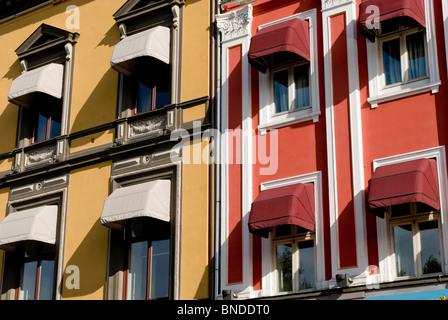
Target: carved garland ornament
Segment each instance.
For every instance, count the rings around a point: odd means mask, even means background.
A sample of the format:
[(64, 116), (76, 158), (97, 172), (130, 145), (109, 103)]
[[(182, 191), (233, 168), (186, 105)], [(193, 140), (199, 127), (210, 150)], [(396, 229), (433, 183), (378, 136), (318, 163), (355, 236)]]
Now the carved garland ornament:
[(217, 16), (217, 28), (221, 31), (222, 35), (222, 40), (225, 41), (233, 39), (241, 36), (250, 35), (250, 28), (252, 20), (252, 5), (248, 5), (238, 10), (223, 14)]
[(130, 137), (151, 132), (154, 131), (165, 128), (167, 119), (165, 114), (162, 116), (156, 117), (149, 119), (138, 121), (135, 122), (130, 124)]
[(30, 152), (25, 155), (25, 166), (30, 165), (38, 163), (49, 160), (51, 160), (56, 153), (56, 148), (54, 147), (50, 147), (46, 148)]

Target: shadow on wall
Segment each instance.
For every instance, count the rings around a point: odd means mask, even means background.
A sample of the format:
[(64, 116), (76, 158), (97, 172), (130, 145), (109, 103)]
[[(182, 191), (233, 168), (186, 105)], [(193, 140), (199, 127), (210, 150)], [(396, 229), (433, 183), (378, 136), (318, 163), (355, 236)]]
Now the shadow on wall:
[[(82, 106), (80, 110), (76, 112), (76, 117), (73, 122), (70, 131), (72, 133), (100, 125), (115, 120), (116, 112), (116, 99), (118, 83), (118, 74), (114, 69), (109, 69), (103, 76)], [(76, 82), (75, 80), (74, 86), (76, 86)], [(72, 116), (74, 113), (72, 109), (72, 111)], [(108, 106), (105, 109), (104, 106)]]
[[(81, 298), (96, 299), (105, 299), (105, 292), (107, 265), (108, 229), (101, 225), (99, 218), (89, 231), (75, 251), (67, 262), (65, 267), (62, 288), (62, 299), (77, 299)], [(69, 266), (76, 266), (79, 271), (79, 288), (70, 287), (77, 282), (75, 272), (71, 271)]]

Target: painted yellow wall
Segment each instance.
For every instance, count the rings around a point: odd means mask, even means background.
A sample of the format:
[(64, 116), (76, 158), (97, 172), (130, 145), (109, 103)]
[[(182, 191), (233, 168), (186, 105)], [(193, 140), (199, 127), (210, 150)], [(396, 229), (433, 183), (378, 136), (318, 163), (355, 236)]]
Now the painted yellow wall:
[(210, 76), (209, 63), (210, 56), (209, 52), (210, 28), (210, 1), (187, 1), (185, 5), (183, 14), (182, 57), (182, 68), (181, 101), (186, 101), (209, 95), (209, 80)]
[(209, 167), (207, 163), (202, 161), (196, 165), (193, 159), (193, 151), (198, 150), (207, 154), (209, 147), (207, 141), (201, 142), (197, 140), (187, 144), (183, 148), (184, 163), (183, 167), (182, 206), (181, 275), (181, 288), (180, 299), (199, 299), (208, 298), (208, 287), (209, 283), (208, 278), (209, 241), (208, 237), (209, 223), (209, 175)]
[[(10, 189), (8, 188), (2, 188), (4, 189), (0, 189), (0, 221), (1, 221), (6, 217), (8, 201), (9, 197), (9, 193)], [(2, 250), (0, 250), (0, 270), (3, 270), (3, 257), (4, 251)]]
[(111, 129), (106, 131), (100, 132), (79, 138), (71, 141), (70, 148), (71, 153), (82, 151), (91, 148), (96, 147), (110, 143), (114, 143), (115, 134), (115, 130)]
[(64, 265), (64, 270), (71, 265), (77, 266), (80, 271), (80, 289), (68, 290), (65, 285), (68, 273), (64, 275), (62, 299), (78, 299), (101, 300), (105, 298), (105, 285), (107, 265), (108, 239), (108, 228), (101, 225), (100, 220), (104, 200), (108, 197), (111, 168), (111, 162), (105, 162), (100, 164), (90, 166), (72, 171), (70, 175), (67, 211), (65, 244)]
[(0, 172), (9, 171), (13, 165), (14, 163), (14, 158), (8, 158), (6, 159), (0, 160)]
[(183, 110), (183, 123), (185, 123), (204, 118), (206, 115), (206, 107), (205, 103), (200, 105), (189, 108)]
[[(21, 68), (15, 50), (43, 23), (65, 30), (79, 33), (80, 37), (75, 48), (75, 57), (73, 93), (70, 122), (70, 132), (75, 132), (115, 120), (116, 112), (117, 86), (118, 74), (110, 68), (110, 61), (115, 44), (120, 40), (119, 31), (115, 21), (112, 16), (126, 1), (120, 0), (98, 1), (88, 0), (70, 0), (55, 5), (51, 4), (30, 13), (0, 24), (0, 42), (2, 50), (0, 62), (0, 128), (2, 128), (2, 138), (0, 144), (0, 153), (10, 152), (14, 147), (15, 143), (18, 111), (18, 107), (7, 102), (7, 97), (12, 81), (21, 74)], [(73, 11), (66, 13), (66, 8), (70, 5), (74, 5), (79, 7), (80, 28), (69, 30), (66, 23), (71, 21)]]

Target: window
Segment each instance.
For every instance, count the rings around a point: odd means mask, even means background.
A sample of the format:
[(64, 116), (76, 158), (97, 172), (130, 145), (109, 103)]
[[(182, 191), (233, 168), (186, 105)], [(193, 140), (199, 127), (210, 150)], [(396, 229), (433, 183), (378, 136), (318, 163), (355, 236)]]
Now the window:
[(177, 30), (177, 26), (173, 25), (179, 3), (175, 3), (168, 1), (153, 1), (133, 0), (126, 3), (113, 15), (121, 34), (121, 39), (115, 46), (111, 61), (111, 67), (120, 73), (118, 103), (118, 116), (124, 118), (134, 115), (159, 109), (173, 102), (176, 90), (172, 86), (173, 61), (173, 57), (178, 55)]
[(21, 300), (50, 300), (54, 299), (54, 289), (55, 283), (54, 279), (55, 271), (55, 246), (37, 242), (23, 242), (17, 253), (20, 256), (19, 261), (21, 273), (20, 280), (16, 294), (16, 299)]
[(304, 62), (304, 63), (298, 65), (290, 66), (284, 69), (276, 70), (272, 70), (272, 84), (275, 112), (277, 114), (284, 112), (288, 112), (310, 107), (310, 94), (309, 63)]
[[(385, 102), (425, 92), (437, 93), (441, 84), (439, 75), (436, 42), (436, 34), (434, 22), (434, 6), (433, 1), (421, 1), (422, 8), (418, 12), (421, 17), (417, 18), (403, 8), (401, 2), (396, 2), (397, 8), (394, 12), (395, 18), (386, 18), (381, 21), (378, 28), (371, 31), (366, 42), (367, 50), (369, 81), (369, 94), (368, 101), (374, 109), (380, 103)], [(365, 10), (363, 1), (360, 8), (360, 15)], [(366, 12), (359, 17), (365, 23)], [(366, 33), (366, 27), (361, 27), (361, 32)], [(381, 13), (387, 9), (380, 8)], [(403, 16), (397, 17), (400, 11)]]
[(124, 297), (128, 300), (165, 299), (169, 298), (170, 266), (170, 224), (162, 221), (154, 221), (147, 218), (135, 218), (127, 221), (125, 230), (127, 258), (126, 267), (126, 275), (124, 279)]
[[(19, 47), (16, 51), (23, 70), (22, 74), (13, 80), (8, 96), (8, 101), (20, 107), (18, 125), (17, 147), (21, 148), (67, 134), (68, 130), (68, 119), (70, 111), (72, 89), (72, 79), (71, 75), (74, 67), (74, 47), (77, 42), (79, 34), (66, 31), (43, 23), (39, 28), (34, 31)], [(62, 154), (65, 147), (65, 140), (60, 146), (58, 156)]]
[(273, 242), (275, 261), (274, 266), (276, 274), (277, 291), (280, 293), (285, 292), (295, 292), (308, 289), (312, 289), (316, 287), (315, 262), (315, 256), (314, 233), (300, 227), (292, 225), (282, 225), (274, 228), (274, 233)]
[(31, 129), (29, 135), (30, 144), (36, 143), (51, 139), (60, 136), (61, 132), (62, 100), (42, 95), (37, 99), (34, 100), (32, 109), (24, 110), (23, 113), (28, 113), (28, 117)]
[[(259, 128), (262, 135), (268, 130), (310, 120), (317, 123), (320, 113), (319, 97), (318, 60), (316, 47), (317, 41), (316, 21), (317, 17), (316, 10), (314, 9), (259, 26), (257, 34), (252, 37), (249, 53), (250, 63), (259, 70), (260, 100), (260, 116)], [(263, 34), (267, 34), (266, 30), (278, 30), (281, 35), (285, 25), (301, 24), (297, 22), (305, 22), (307, 26), (294, 27), (297, 31), (299, 27), (298, 37), (300, 45), (296, 44), (283, 52), (270, 53), (273, 49), (269, 48), (269, 44), (262, 39)], [(263, 41), (257, 43), (253, 40), (257, 37)], [(302, 46), (306, 46), (295, 52), (296, 49)], [(270, 42), (275, 41), (271, 37)]]
[(442, 272), (441, 241), (441, 223), (439, 211), (434, 211), (428, 206), (418, 203), (409, 203), (405, 204), (390, 206), (388, 214), (389, 220), (390, 246), (394, 257), (396, 278), (415, 277), (438, 274)]
[[(131, 79), (127, 79), (127, 81), (132, 81), (134, 89), (134, 98), (133, 96), (134, 103), (132, 111), (133, 114), (137, 114), (158, 109), (170, 104), (170, 96), (169, 83), (168, 79), (163, 79), (161, 78), (155, 81), (150, 82), (144, 81), (138, 78)], [(168, 73), (168, 70), (164, 71)]]
[(406, 31), (401, 31), (397, 34), (380, 38), (380, 45), (379, 45), (383, 71), (382, 74), (384, 87), (388, 86), (407, 83), (427, 78), (428, 76), (426, 46), (426, 36), (424, 31), (413, 29)]

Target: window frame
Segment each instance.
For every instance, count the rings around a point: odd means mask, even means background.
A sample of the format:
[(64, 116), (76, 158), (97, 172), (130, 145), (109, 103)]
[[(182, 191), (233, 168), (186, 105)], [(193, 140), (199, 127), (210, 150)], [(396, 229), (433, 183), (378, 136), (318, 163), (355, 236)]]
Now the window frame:
[[(410, 203), (410, 214), (405, 216), (396, 217), (392, 217), (392, 207), (388, 208), (387, 216), (389, 248), (393, 263), (393, 276), (394, 280), (412, 279), (416, 279), (428, 277), (432, 277), (436, 275), (441, 275), (443, 272), (442, 264), (444, 260), (443, 253), (442, 228), (441, 229), (442, 221), (440, 211), (418, 212), (416, 203)], [(441, 263), (441, 271), (436, 273), (424, 274), (422, 268), (421, 249), (420, 232), (418, 224), (424, 222), (430, 222), (432, 221), (437, 221), (439, 242), (439, 246)], [(406, 276), (398, 276), (396, 268), (396, 255), (394, 245), (395, 240), (394, 235), (393, 228), (402, 225), (411, 225), (412, 229), (412, 245), (413, 257), (414, 275)]]
[[(442, 243), (440, 248), (442, 260), (442, 274), (448, 274), (448, 228), (446, 207), (448, 203), (448, 177), (445, 146), (440, 146), (432, 148), (416, 151), (373, 160), (373, 170), (381, 166), (385, 166), (420, 159), (427, 159), (432, 158), (436, 160), (437, 168), (439, 191), (441, 221), (440, 226)], [(381, 282), (390, 282), (395, 281), (395, 261), (391, 255), (388, 226), (386, 218), (376, 217), (377, 240), (378, 248), (379, 277)]]
[[(144, 231), (143, 235), (133, 237), (131, 234), (132, 232), (130, 225), (132, 222), (129, 220), (125, 222), (124, 235), (125, 240), (124, 249), (124, 266), (123, 287), (122, 300), (133, 300), (128, 298), (129, 272), (131, 256), (131, 250), (132, 244), (142, 242), (147, 242), (146, 274), (146, 293), (145, 300), (166, 300), (170, 299), (171, 274), (169, 276), (168, 281), (168, 296), (159, 298), (151, 298), (151, 280), (152, 254), (153, 247), (152, 242), (157, 240), (151, 238), (151, 233), (148, 229), (148, 224), (153, 222), (141, 220), (137, 222), (143, 225)], [(170, 267), (172, 263), (172, 252), (171, 248), (172, 238), (171, 231), (167, 239), (160, 239), (163, 240), (170, 240), (169, 261)]]
[[(273, 84), (271, 75), (273, 71), (269, 70), (264, 74), (259, 71), (259, 97), (260, 101), (259, 114), (259, 123), (258, 128), (263, 136), (267, 130), (284, 127), (290, 125), (311, 120), (314, 123), (318, 122), (321, 113), (320, 109), (319, 94), (319, 74), (317, 30), (317, 9), (312, 9), (288, 17), (264, 24), (259, 26), (258, 30), (284, 22), (293, 19), (300, 19), (309, 21), (310, 43), (310, 52), (309, 71), (310, 79), (309, 83), (310, 97), (310, 108), (297, 109), (287, 113), (275, 114), (274, 109), (272, 96)], [(296, 63), (300, 63), (299, 59)], [(293, 66), (295, 63), (291, 63)]]
[[(422, 28), (412, 28), (408, 29), (401, 29), (398, 31), (378, 38), (378, 54), (378, 60), (380, 61), (379, 65), (380, 71), (379, 71), (381, 79), (381, 87), (386, 90), (389, 88), (400, 87), (405, 86), (411, 83), (420, 81), (425, 80), (430, 78), (429, 72), (428, 57), (428, 51), (426, 38), (426, 34)], [(407, 46), (406, 42), (407, 36), (419, 33), (422, 32), (424, 41), (425, 57), (426, 76), (413, 79), (409, 80), (409, 63)], [(402, 81), (388, 85), (386, 84), (385, 77), (384, 63), (383, 46), (384, 42), (395, 40), (395, 39), (399, 39), (400, 47), (400, 58), (401, 73)]]
[[(288, 235), (282, 236), (277, 236), (275, 235), (277, 228), (274, 228), (272, 232), (272, 268), (275, 280), (274, 285), (274, 292), (279, 295), (312, 291), (316, 290), (317, 282), (316, 276), (317, 274), (316, 239), (315, 233), (310, 231), (304, 232), (297, 232), (297, 226), (291, 225), (290, 224), (292, 232)], [(283, 245), (285, 244), (291, 244), (292, 254), (291, 258), (292, 260), (292, 291), (280, 291), (278, 281), (279, 277), (278, 270), (276, 265), (277, 261), (277, 253), (276, 249), (278, 245)], [(307, 289), (300, 289), (300, 277), (299, 272), (300, 264), (299, 243), (308, 242), (313, 241), (314, 255), (313, 265), (314, 269), (314, 287)]]
[[(308, 173), (301, 175), (295, 176), (264, 182), (260, 186), (260, 191), (282, 187), (299, 183), (313, 183), (314, 187), (315, 232), (314, 230), (315, 237), (314, 255), (315, 257), (315, 290), (319, 290), (328, 288), (328, 281), (326, 280), (324, 243), (323, 206), (322, 189), (322, 174), (320, 170), (315, 172)], [(274, 258), (275, 258), (271, 232), (270, 238), (261, 238), (262, 262), (262, 274), (267, 275), (262, 278), (262, 289), (253, 296), (273, 296), (283, 294), (277, 292), (276, 283), (276, 273), (273, 268)]]
[[(298, 112), (306, 112), (313, 107), (311, 107), (313, 103), (311, 93), (311, 87), (310, 84), (308, 88), (310, 99), (310, 104), (307, 106), (299, 108), (295, 108), (296, 95), (295, 94), (296, 85), (294, 77), (294, 70), (295, 68), (307, 65), (308, 67), (308, 83), (311, 83), (310, 67), (310, 63), (307, 61), (301, 60), (303, 61), (299, 61), (282, 65), (269, 69), (269, 88), (270, 86), (269, 102), (270, 108), (272, 108), (271, 112), (273, 118), (286, 114)], [(275, 96), (274, 79), (274, 75), (277, 73), (286, 70), (288, 71), (288, 111), (276, 112)]]
[(366, 43), (367, 63), (369, 87), (369, 95), (366, 101), (370, 103), (371, 108), (377, 108), (379, 104), (426, 92), (437, 93), (441, 84), (439, 73), (438, 56), (437, 52), (436, 33), (434, 14), (434, 6), (433, 1), (428, 0), (424, 0), (425, 5), (426, 25), (425, 32), (426, 46), (427, 77), (422, 79), (397, 86), (383, 87), (383, 81), (382, 58), (379, 54), (379, 41), (377, 36), (375, 43), (363, 38)]
[(25, 263), (32, 262), (37, 262), (37, 266), (35, 282), (34, 289), (34, 298), (30, 300), (39, 300), (39, 292), (41, 284), (41, 280), (42, 260), (49, 260), (48, 257), (52, 258), (54, 264), (53, 269), (52, 299), (50, 300), (54, 300), (56, 295), (56, 285), (57, 263), (56, 256), (57, 254), (56, 249), (56, 245), (53, 245), (53, 250), (49, 253), (43, 253), (41, 248), (45, 245), (41, 243), (36, 244), (39, 246), (39, 253), (33, 256), (25, 257), (25, 250), (23, 242), (18, 251), (21, 255), (21, 257), (17, 259), (21, 269), (20, 276), (16, 278), (18, 281), (15, 294), (15, 300), (25, 300), (19, 298), (22, 290), (22, 283), (24, 268)]

